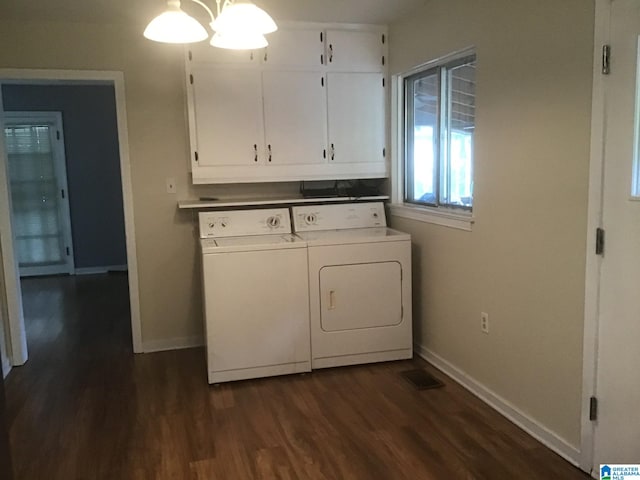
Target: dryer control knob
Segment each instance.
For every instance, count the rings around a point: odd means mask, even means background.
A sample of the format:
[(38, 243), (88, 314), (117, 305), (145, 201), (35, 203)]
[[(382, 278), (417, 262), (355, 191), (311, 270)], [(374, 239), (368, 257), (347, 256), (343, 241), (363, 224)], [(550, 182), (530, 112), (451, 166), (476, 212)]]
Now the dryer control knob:
[(306, 224), (308, 225), (312, 225), (316, 223), (317, 219), (316, 215), (312, 213), (306, 214), (304, 219)]

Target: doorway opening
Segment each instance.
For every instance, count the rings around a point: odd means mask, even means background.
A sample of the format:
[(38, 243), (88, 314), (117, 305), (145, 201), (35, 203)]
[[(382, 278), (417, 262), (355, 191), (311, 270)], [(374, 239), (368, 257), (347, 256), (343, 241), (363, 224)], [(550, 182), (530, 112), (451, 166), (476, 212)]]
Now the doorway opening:
[[(29, 276), (69, 274), (111, 275), (118, 272), (122, 286), (122, 272), (128, 272), (124, 301), (130, 307), (131, 341), (135, 353), (141, 352), (139, 299), (131, 182), (123, 76), (121, 72), (0, 70), (0, 111), (4, 122), (0, 143), (0, 183), (6, 186), (0, 208), (3, 283), (8, 329), (5, 333), (11, 365), (23, 365), (28, 357), (21, 276), (27, 283)], [(59, 136), (64, 146), (66, 174), (55, 159), (50, 159), (48, 166), (44, 160), (49, 149), (54, 150)], [(101, 140), (89, 140), (90, 135), (104, 133), (105, 128), (94, 120), (109, 118), (113, 129), (112, 141), (108, 145)], [(86, 111), (98, 90), (108, 92), (109, 104), (107, 110)], [(50, 117), (60, 116), (60, 123), (39, 121), (27, 124), (24, 117), (35, 112)], [(26, 199), (29, 188), (39, 193), (40, 206)], [(20, 163), (29, 157), (45, 170), (28, 172), (29, 161)], [(65, 95), (70, 95), (70, 105), (62, 107), (55, 105)], [(41, 283), (34, 280), (25, 290), (33, 298), (34, 285)], [(35, 143), (35, 153), (21, 152), (30, 148), (25, 142)], [(85, 144), (83, 148), (71, 147), (73, 141)], [(101, 188), (111, 181), (111, 189)], [(70, 212), (65, 221), (64, 207)], [(105, 151), (108, 159), (99, 158)], [(27, 220), (40, 225), (33, 227)], [(78, 280), (84, 285), (93, 283)], [(46, 284), (51, 291), (51, 280)]]

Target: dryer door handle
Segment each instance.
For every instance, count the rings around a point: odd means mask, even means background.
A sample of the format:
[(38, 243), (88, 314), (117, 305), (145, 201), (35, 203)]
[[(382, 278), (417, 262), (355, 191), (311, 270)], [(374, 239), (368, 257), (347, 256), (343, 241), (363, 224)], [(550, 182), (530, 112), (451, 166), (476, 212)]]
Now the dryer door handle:
[(335, 309), (336, 308), (335, 303), (335, 290), (330, 290), (329, 293), (329, 305), (328, 309), (331, 310)]

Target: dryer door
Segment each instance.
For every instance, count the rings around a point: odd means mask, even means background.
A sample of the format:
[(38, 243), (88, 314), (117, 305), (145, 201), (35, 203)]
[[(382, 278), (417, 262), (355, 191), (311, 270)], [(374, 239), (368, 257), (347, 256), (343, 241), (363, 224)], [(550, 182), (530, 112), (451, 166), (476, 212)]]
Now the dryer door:
[(402, 321), (402, 268), (400, 263), (395, 261), (328, 266), (320, 268), (320, 291), (321, 329), (326, 332), (362, 329), (399, 325)]

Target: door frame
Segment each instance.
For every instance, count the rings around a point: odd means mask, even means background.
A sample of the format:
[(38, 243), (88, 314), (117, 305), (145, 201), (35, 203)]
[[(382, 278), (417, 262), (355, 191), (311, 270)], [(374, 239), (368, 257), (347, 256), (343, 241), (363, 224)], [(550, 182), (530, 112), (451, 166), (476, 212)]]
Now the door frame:
[[(109, 85), (114, 87), (116, 108), (125, 229), (133, 348), (134, 353), (142, 353), (138, 268), (134, 216), (131, 166), (128, 135), (124, 73), (119, 71), (14, 69), (0, 69), (0, 89), (3, 84), (79, 85)], [(0, 241), (3, 254), (1, 260), (5, 278), (4, 293), (8, 313), (10, 357), (13, 365), (22, 365), (27, 361), (28, 356), (19, 278), (12, 237), (9, 188), (6, 167), (6, 154), (3, 137), (0, 141), (0, 154), (3, 158), (0, 162), (0, 185), (3, 186), (0, 201)], [(2, 103), (2, 99), (0, 94), (0, 111), (4, 111)]]
[(60, 221), (63, 231), (65, 246), (69, 250), (65, 264), (65, 271), (60, 272), (60, 266), (28, 267), (22, 269), (18, 266), (20, 276), (45, 275), (63, 273), (74, 274), (75, 268), (73, 242), (71, 230), (71, 218), (70, 214), (66, 162), (66, 155), (64, 143), (64, 131), (62, 113), (54, 111), (12, 111), (8, 112), (2, 112), (5, 129), (7, 125), (18, 125), (47, 124), (58, 132), (58, 138), (54, 138), (53, 130), (48, 131), (54, 156), (54, 166), (57, 184), (57, 188), (64, 190), (62, 204), (57, 208), (61, 216)]
[(597, 383), (600, 279), (602, 257), (595, 254), (596, 242), (596, 229), (602, 227), (603, 211), (604, 154), (605, 147), (607, 95), (606, 94), (606, 76), (602, 72), (602, 46), (609, 43), (610, 31), (611, 0), (595, 0), (594, 53), (592, 102), (588, 200), (584, 313), (582, 398), (581, 403), (581, 437), (580, 468), (587, 472), (593, 472), (595, 425), (590, 419), (590, 399), (596, 392)]

